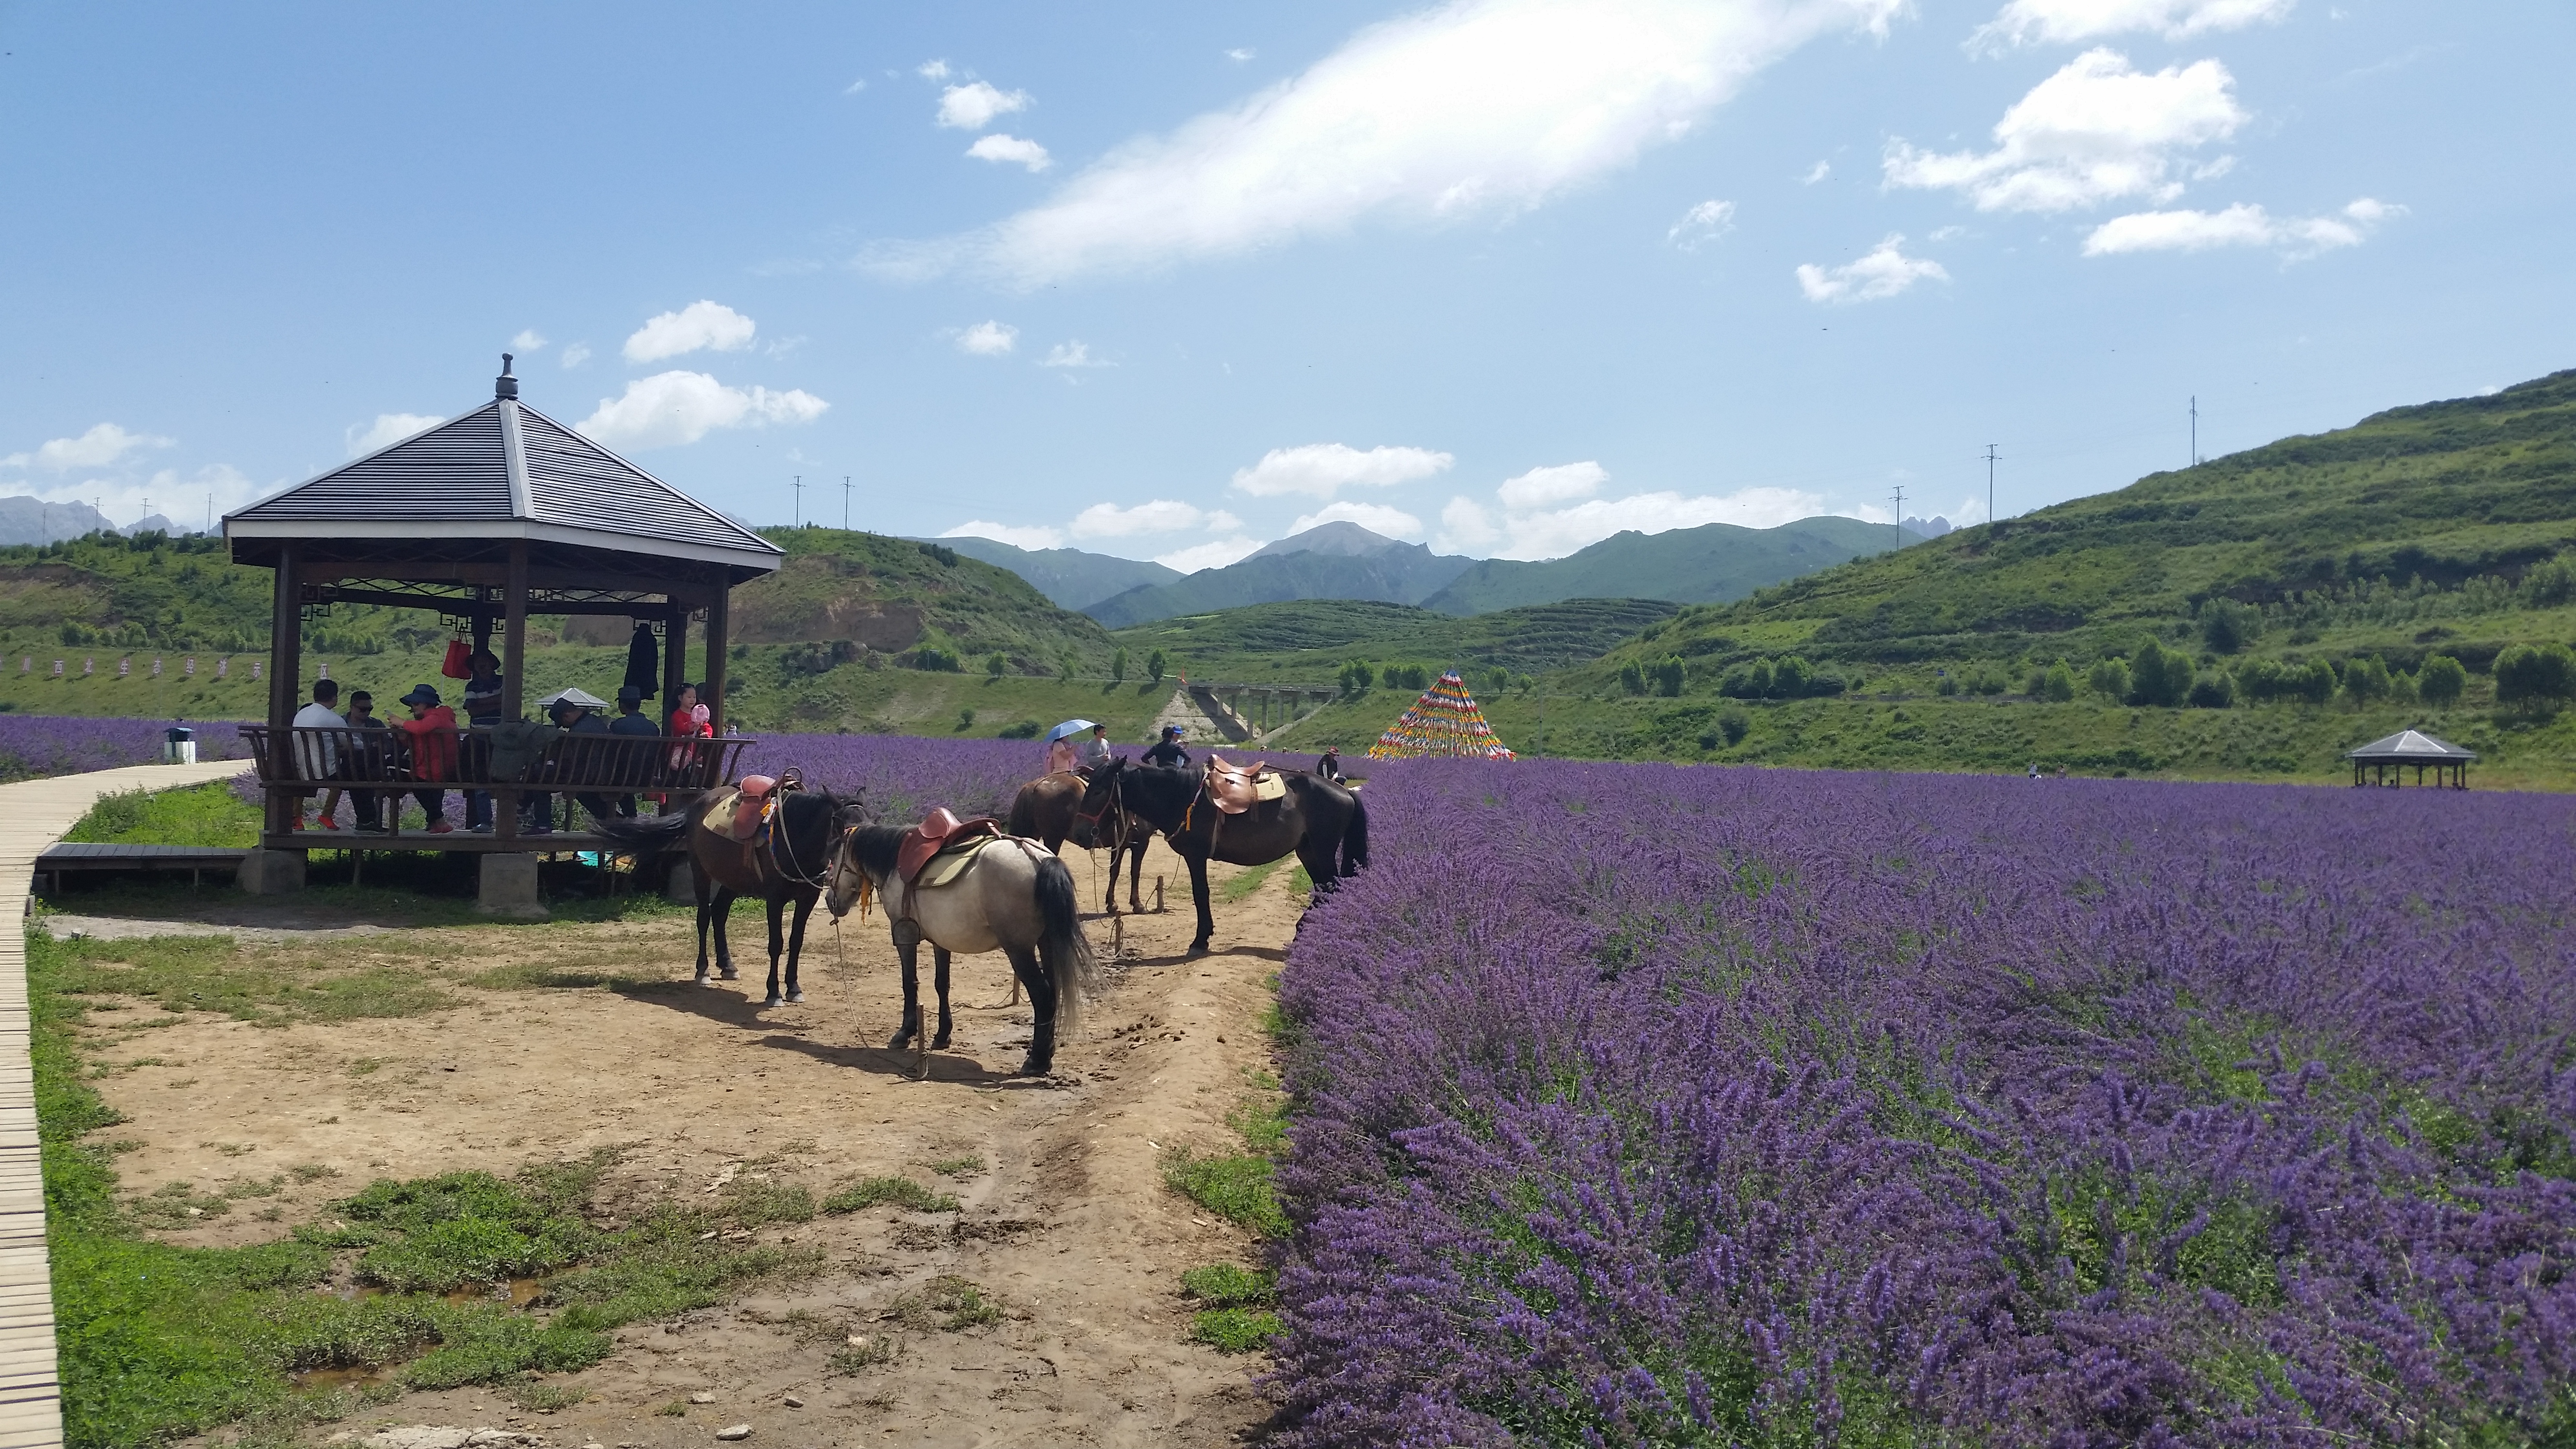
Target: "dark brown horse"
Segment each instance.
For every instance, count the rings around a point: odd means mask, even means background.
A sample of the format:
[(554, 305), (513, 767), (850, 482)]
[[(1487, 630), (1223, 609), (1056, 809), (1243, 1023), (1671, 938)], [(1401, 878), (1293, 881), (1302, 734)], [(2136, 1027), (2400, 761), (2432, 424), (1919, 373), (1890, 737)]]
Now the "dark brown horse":
[(1076, 772), (1057, 772), (1024, 784), (1015, 795), (1006, 826), (1011, 834), (1042, 841), (1051, 852), (1058, 852), (1069, 837), (1078, 848), (1095, 849), (1105, 844), (1112, 851), (1102, 912), (1116, 915), (1115, 890), (1122, 854), (1129, 857), (1130, 910), (1141, 914), (1141, 867), (1153, 837), (1151, 829), (1123, 811), (1104, 830), (1078, 815), (1087, 782)]
[[(677, 843), (685, 833), (696, 888), (698, 950), (695, 979), (702, 984), (709, 979), (708, 937), (712, 926), (715, 964), (723, 980), (737, 979), (725, 930), (730, 907), (738, 896), (755, 896), (767, 904), (770, 966), (765, 1007), (802, 1001), (796, 970), (809, 917), (826, 884), (836, 835), (835, 814), (850, 803), (821, 790), (783, 789), (767, 831), (750, 842), (739, 842), (706, 827), (702, 816), (731, 791), (720, 788), (678, 803), (676, 812), (636, 819), (600, 819), (601, 832), (648, 850)], [(791, 901), (795, 906), (792, 931), (782, 933), (782, 909)], [(786, 990), (781, 994), (780, 968), (783, 952)]]
[(1159, 832), (1189, 867), (1199, 927), (1188, 954), (1205, 954), (1214, 932), (1206, 864), (1211, 858), (1241, 865), (1267, 864), (1295, 852), (1320, 896), (1369, 863), (1365, 805), (1352, 790), (1302, 771), (1282, 771), (1287, 794), (1235, 815), (1223, 815), (1209, 798), (1199, 772), (1130, 764), (1122, 757), (1098, 768), (1090, 779), (1078, 815), (1097, 822), (1113, 811), (1126, 811)]

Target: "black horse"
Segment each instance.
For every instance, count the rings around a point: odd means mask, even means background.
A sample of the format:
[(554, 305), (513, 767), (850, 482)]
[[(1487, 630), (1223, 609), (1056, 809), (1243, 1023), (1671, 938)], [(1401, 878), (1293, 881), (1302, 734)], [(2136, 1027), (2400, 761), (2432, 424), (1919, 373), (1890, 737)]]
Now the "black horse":
[[(674, 812), (636, 819), (604, 818), (598, 822), (602, 834), (649, 850), (668, 847), (685, 836), (692, 863), (697, 903), (698, 952), (695, 979), (702, 984), (709, 979), (708, 936), (712, 925), (715, 962), (723, 980), (737, 979), (725, 931), (731, 905), (738, 896), (757, 896), (767, 904), (770, 965), (765, 1006), (802, 1002), (797, 970), (808, 919), (825, 885), (837, 836), (836, 815), (851, 803), (820, 790), (784, 789), (767, 833), (745, 843), (706, 828), (702, 816), (730, 790), (718, 789), (689, 800)], [(795, 907), (792, 932), (782, 933), (782, 910), (791, 901)], [(785, 960), (785, 994), (780, 994), (781, 953)]]
[(1084, 795), (1079, 815), (1098, 822), (1112, 810), (1123, 809), (1159, 832), (1188, 865), (1199, 925), (1189, 955), (1205, 954), (1214, 932), (1206, 865), (1211, 858), (1245, 866), (1267, 864), (1295, 851), (1319, 896), (1369, 863), (1366, 810), (1355, 791), (1302, 771), (1282, 771), (1288, 793), (1281, 799), (1261, 802), (1243, 814), (1223, 815), (1205, 792), (1203, 778), (1197, 772), (1131, 764), (1121, 756), (1096, 770)]

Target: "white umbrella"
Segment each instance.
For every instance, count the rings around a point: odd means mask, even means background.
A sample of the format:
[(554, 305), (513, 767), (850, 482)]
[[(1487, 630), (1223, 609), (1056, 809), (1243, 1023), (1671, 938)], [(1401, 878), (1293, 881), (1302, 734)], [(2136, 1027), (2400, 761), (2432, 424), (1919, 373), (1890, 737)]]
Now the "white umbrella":
[(1081, 718), (1073, 718), (1060, 723), (1047, 733), (1046, 740), (1049, 743), (1095, 728), (1095, 722)]

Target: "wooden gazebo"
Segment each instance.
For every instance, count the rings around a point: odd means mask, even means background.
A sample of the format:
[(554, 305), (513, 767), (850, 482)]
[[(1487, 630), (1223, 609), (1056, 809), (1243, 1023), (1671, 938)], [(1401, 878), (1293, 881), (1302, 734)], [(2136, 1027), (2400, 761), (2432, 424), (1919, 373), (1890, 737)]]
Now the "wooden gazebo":
[[(525, 853), (533, 844), (516, 830), (520, 792), (702, 787), (725, 774), (734, 747), (635, 737), (609, 747), (596, 736), (565, 737), (554, 756), (515, 780), (476, 778), (490, 752), (467, 745), (447, 779), (412, 778), (380, 733), (325, 742), (295, 740), (291, 721), (307, 695), (299, 649), (305, 615), (339, 602), (421, 609), (453, 619), (483, 649), (497, 630), (505, 722), (525, 718), (526, 619), (531, 614), (625, 616), (662, 628), (662, 707), (686, 675), (690, 620), (704, 619), (703, 677), (718, 736), (722, 738), (729, 589), (779, 569), (784, 553), (765, 539), (520, 401), (507, 354), (490, 403), (224, 517), (233, 560), (276, 570), (266, 727), (247, 727), (268, 799), (262, 847), (289, 852), (331, 846)], [(330, 758), (338, 774), (387, 784), (491, 790), (496, 808), (492, 831), (323, 839), (297, 830), (301, 798), (322, 783), (311, 762)], [(597, 836), (551, 835), (536, 849), (598, 848)]]
[(2424, 771), (2431, 768), (2435, 785), (2464, 790), (2466, 765), (2479, 759), (2478, 754), (2410, 728), (2347, 752), (2345, 758), (2353, 762), (2355, 784), (2402, 785), (2406, 767), (2414, 767), (2417, 785), (2424, 784)]

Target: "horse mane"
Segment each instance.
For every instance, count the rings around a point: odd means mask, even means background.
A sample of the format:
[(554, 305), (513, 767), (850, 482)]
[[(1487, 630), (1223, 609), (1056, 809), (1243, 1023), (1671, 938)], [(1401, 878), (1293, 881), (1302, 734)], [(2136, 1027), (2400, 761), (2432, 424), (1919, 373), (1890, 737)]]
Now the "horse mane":
[(898, 851), (902, 840), (909, 832), (907, 827), (861, 823), (850, 829), (846, 849), (851, 860), (870, 876), (882, 880), (893, 876), (897, 868)]

